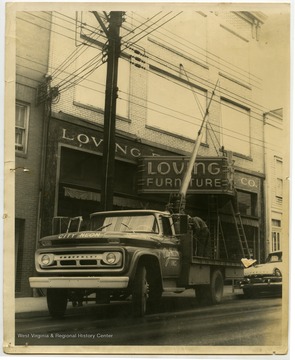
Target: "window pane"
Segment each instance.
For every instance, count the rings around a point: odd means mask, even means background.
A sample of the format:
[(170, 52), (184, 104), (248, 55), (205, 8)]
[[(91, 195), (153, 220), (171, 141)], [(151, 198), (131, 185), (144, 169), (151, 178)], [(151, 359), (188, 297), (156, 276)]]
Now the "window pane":
[[(148, 86), (147, 124), (171, 133), (173, 133), (190, 138), (195, 140), (202, 121), (203, 115), (206, 109), (206, 92), (195, 89), (194, 91), (198, 101), (197, 102), (191, 88), (181, 83), (175, 83), (174, 80), (164, 77), (160, 74), (149, 73)], [(203, 143), (205, 140), (205, 130), (202, 135)]]
[(221, 114), (222, 118), (221, 122), (222, 132), (222, 142), (225, 148), (225, 149), (229, 150), (249, 156), (250, 154), (250, 115), (248, 111), (241, 107), (232, 104), (226, 101), (221, 101)]
[(24, 127), (25, 125), (26, 111), (26, 107), (18, 104), (16, 104), (16, 118), (15, 123), (17, 127)]
[(257, 216), (257, 195), (253, 193), (249, 193), (240, 191), (237, 191), (237, 195), (238, 203), (239, 210), (242, 215), (251, 216)]
[(281, 227), (281, 220), (273, 219), (272, 220), (272, 226)]
[[(87, 49), (77, 60), (76, 68), (79, 69), (80, 74), (76, 81), (78, 82), (75, 88), (75, 100), (81, 104), (88, 105), (104, 110), (105, 104), (105, 89), (107, 69), (107, 63), (101, 64), (101, 57), (99, 55), (101, 50), (97, 48), (98, 49)], [(122, 59), (119, 59), (118, 78), (118, 87), (117, 114), (124, 117), (128, 117), (128, 108), (129, 86), (129, 82), (130, 64), (126, 61)]]
[(15, 112), (15, 149), (20, 152), (24, 152), (26, 149), (26, 131), (28, 119), (28, 106), (20, 103), (16, 103)]
[(276, 196), (281, 197), (282, 197), (283, 193), (283, 180), (281, 179), (277, 179), (276, 194)]
[(17, 149), (18, 150), (22, 150), (23, 148), (23, 138), (24, 140), (23, 134), (23, 130), (16, 128), (15, 131), (15, 145)]

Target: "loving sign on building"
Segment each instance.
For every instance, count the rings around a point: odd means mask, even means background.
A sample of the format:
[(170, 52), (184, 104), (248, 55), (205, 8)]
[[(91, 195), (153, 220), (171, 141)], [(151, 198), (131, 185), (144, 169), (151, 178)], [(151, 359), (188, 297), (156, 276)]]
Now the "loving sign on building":
[[(139, 167), (138, 193), (167, 193), (176, 192), (180, 189), (189, 161), (189, 157), (177, 156), (157, 156), (155, 157), (149, 156), (141, 159)], [(192, 171), (191, 178), (188, 190), (188, 193), (223, 193), (232, 194), (234, 190), (233, 187), (233, 167), (229, 163), (226, 157), (201, 157), (197, 158)]]

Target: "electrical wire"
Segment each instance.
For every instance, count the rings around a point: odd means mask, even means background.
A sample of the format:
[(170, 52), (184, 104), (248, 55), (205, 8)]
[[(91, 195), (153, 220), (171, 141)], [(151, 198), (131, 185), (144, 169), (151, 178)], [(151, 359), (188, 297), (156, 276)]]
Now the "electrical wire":
[[(91, 60), (96, 61), (85, 69), (84, 67), (80, 67), (81, 71), (76, 73), (75, 75), (71, 77), (71, 81), (67, 78), (67, 81), (62, 81), (57, 85), (59, 88), (61, 92), (62, 92), (78, 84), (100, 67), (100, 66), (104, 64), (102, 57), (100, 58), (99, 59), (96, 55), (95, 58), (97, 59), (93, 59)], [(84, 76), (79, 76), (82, 72)], [(77, 79), (74, 82), (73, 79)], [(70, 77), (70, 75), (69, 74), (68, 78)]]
[[(129, 34), (133, 33), (138, 29), (144, 25), (146, 24), (157, 16), (161, 13), (163, 12), (161, 11), (160, 11), (150, 18), (147, 19), (144, 23), (140, 23), (138, 26), (131, 30), (121, 38), (123, 39), (129, 35)], [(128, 41), (127, 39), (126, 41)]]
[[(234, 65), (226, 60), (225, 60), (211, 52), (206, 49), (204, 49), (196, 44), (180, 36), (176, 33), (171, 32), (167, 29), (164, 28), (160, 30), (168, 33), (172, 35), (172, 37), (169, 36), (164, 34), (159, 31), (158, 33), (163, 35), (163, 36), (167, 37), (182, 46), (184, 46), (191, 50), (195, 51), (196, 53), (206, 57), (207, 58), (219, 64), (220, 60), (221, 60), (226, 64), (230, 65), (229, 69), (236, 71), (231, 67), (234, 67), (243, 72), (239, 74), (243, 75), (244, 71), (246, 76), (250, 75), (254, 81), (261, 81), (262, 79), (258, 77), (258, 76), (247, 72), (243, 69), (239, 67)], [(189, 44), (189, 45), (199, 49), (203, 51), (205, 53), (198, 53), (197, 51), (190, 47), (183, 44), (184, 42)], [(213, 57), (218, 59), (216, 60), (212, 59), (214, 58), (208, 57), (208, 54), (213, 56)], [(135, 13), (140, 17), (145, 18), (139, 14)], [(175, 38), (181, 39), (178, 41)], [(167, 43), (167, 40), (163, 42)], [(174, 43), (172, 47), (175, 47)]]
[[(260, 111), (266, 111), (267, 109), (261, 105), (256, 103), (253, 101), (249, 99), (245, 99), (245, 98), (231, 91), (220, 86), (219, 89), (225, 91), (224, 96), (228, 96), (230, 95), (233, 100), (236, 100), (236, 102), (240, 102), (242, 100), (245, 105), (245, 100), (247, 101), (246, 104), (250, 104), (248, 106), (255, 109), (255, 108)], [(157, 64), (164, 66), (166, 68), (175, 72), (179, 72), (179, 66), (173, 64), (167, 60), (165, 60), (166, 64), (164, 63), (163, 59), (155, 55), (148, 52), (147, 51), (146, 56), (150, 58), (154, 58), (154, 62)], [(197, 82), (199, 86), (202, 85), (207, 89), (213, 90), (214, 86), (214, 84), (208, 80), (206, 80), (195, 74), (189, 71), (187, 71), (191, 78)]]
[[(21, 18), (21, 20), (22, 20), (26, 21), (30, 23), (30, 22)], [(34, 25), (37, 25), (33, 23), (31, 23)], [(64, 34), (59, 34), (62, 35)]]
[(133, 46), (139, 41), (150, 34), (157, 30), (159, 28), (166, 24), (178, 16), (182, 13), (182, 11), (178, 13), (166, 21), (155, 28), (148, 32), (144, 35), (135, 41), (131, 44), (122, 49), (122, 51), (123, 51), (131, 46)]
[[(187, 85), (186, 85), (182, 82), (176, 80), (172, 80), (174, 79), (170, 77), (170, 78), (152, 70), (148, 69), (145, 70), (155, 75), (160, 77), (168, 81), (186, 89), (187, 89)], [(257, 112), (253, 111), (251, 111), (251, 116), (252, 118), (262, 122), (264, 120), (261, 120), (261, 114)], [(205, 93), (204, 95), (200, 93), (199, 95), (204, 97), (207, 98), (207, 96)], [(233, 109), (236, 109), (229, 105), (226, 106)], [(243, 114), (244, 112), (237, 110), (236, 111), (241, 113)], [(252, 115), (258, 115), (259, 117), (259, 118), (255, 116)], [(217, 101), (213, 99), (212, 101), (215, 102)], [(207, 90), (203, 90), (206, 92), (207, 94)], [(250, 108), (251, 110), (251, 107)]]
[[(143, 33), (146, 33), (148, 28), (152, 28), (152, 26), (157, 24), (163, 19), (169, 15), (172, 11), (169, 12), (164, 15), (159, 19), (153, 23), (148, 25), (145, 29), (141, 30), (138, 34), (133, 35), (131, 38), (124, 40), (127, 35), (123, 36), (122, 39), (121, 38), (123, 44), (126, 43), (130, 42), (131, 40), (140, 35)], [(146, 36), (149, 34), (144, 35)], [(139, 28), (141, 26), (140, 24)]]
[[(251, 136), (250, 137), (250, 144), (258, 147), (267, 149), (271, 151), (277, 151), (277, 148), (273, 147), (269, 147), (275, 145), (270, 143), (271, 142), (266, 142), (260, 139), (255, 138)], [(145, 109), (146, 110), (150, 110), (163, 115), (167, 115), (171, 116), (171, 115), (164, 112), (160, 112), (156, 110), (151, 109), (145, 106), (131, 100), (127, 100), (119, 97), (120, 100), (123, 101), (136, 105)], [(245, 143), (249, 143), (249, 140), (242, 139), (240, 136), (241, 134), (230, 129), (224, 127), (223, 131), (227, 130), (231, 132), (232, 133), (231, 138), (238, 140)], [(172, 116), (177, 120), (179, 120), (186, 123), (196, 125), (196, 123), (195, 122), (186, 120), (182, 118), (176, 117), (178, 116)], [(84, 85), (79, 85), (84, 88), (92, 90), (103, 95), (104, 95), (104, 91), (101, 92), (92, 88), (88, 87)], [(21, 65), (17, 65), (24, 68), (38, 72), (41, 74), (44, 74), (41, 71), (28, 67)], [(214, 134), (219, 134), (221, 138), (223, 134), (223, 132), (219, 130), (212, 130)], [(37, 81), (36, 80), (32, 78), (29, 79)], [(181, 114), (181, 111), (177, 113)], [(167, 108), (170, 110), (172, 109)], [(199, 120), (201, 121), (200, 117)], [(212, 126), (211, 123), (210, 126)], [(148, 102), (151, 103), (153, 102)], [(198, 118), (193, 118), (196, 119)]]
[[(213, 84), (210, 85), (213, 86)], [(64, 34), (59, 34), (62, 35)], [(170, 20), (169, 19), (169, 21), (170, 21)], [(153, 29), (153, 31), (154, 31), (154, 30)], [(174, 65), (173, 64), (173, 66), (174, 66)], [(191, 73), (191, 75), (192, 75), (192, 74)], [(193, 74), (193, 76), (194, 76), (194, 75)], [(251, 107), (252, 107), (252, 106), (251, 105)], [(259, 110), (260, 110), (260, 109), (259, 108)]]
[[(93, 47), (91, 46), (90, 46), (83, 49), (82, 47), (76, 48), (74, 50), (68, 58), (64, 60), (64, 62), (60, 65), (59, 69), (65, 68), (68, 66), (69, 66), (83, 54), (86, 52), (89, 47)], [(89, 34), (89, 38), (93, 40), (97, 40), (98, 38), (102, 37), (106, 40), (108, 39), (104, 36), (102, 36), (101, 32), (97, 33), (97, 28), (96, 30), (95, 28), (96, 32), (93, 37), (90, 35)], [(82, 45), (89, 45), (89, 42), (84, 42)], [(50, 75), (54, 76), (56, 75), (56, 72)], [(76, 21), (74, 25), (76, 26)], [(54, 12), (54, 16), (56, 16), (55, 14)], [(81, 45), (81, 44), (79, 45), (80, 47)]]
[[(85, 77), (79, 77), (79, 75), (77, 73), (76, 76), (78, 78), (76, 82), (72, 81), (67, 81), (69, 82), (69, 86), (67, 87), (61, 88), (60, 91), (63, 92), (69, 88), (87, 79), (83, 78)], [(156, 73), (152, 72), (154, 74), (161, 77), (166, 80), (168, 81), (172, 81), (173, 83), (186, 89), (188, 89), (187, 85), (183, 85), (178, 82), (174, 81), (171, 80), (166, 77)], [(99, 63), (95, 64), (94, 64), (92, 69), (89, 70), (89, 74), (90, 73), (96, 70)], [(251, 118), (260, 121), (264, 121), (259, 118), (255, 118), (253, 115), (253, 113), (251, 113)], [(165, 108), (163, 105), (154, 103), (153, 104), (159, 107)], [(88, 81), (91, 83), (97, 84), (98, 83), (91, 80), (87, 80)], [(88, 88), (93, 90), (96, 91), (95, 89), (88, 87)], [(184, 115), (186, 115), (180, 112), (179, 112), (178, 111), (179, 114)], [(44, 65), (43, 64), (36, 62), (35, 63), (42, 65)], [(229, 107), (233, 109), (235, 109), (234, 107), (228, 106)], [(131, 94), (124, 93), (128, 96)], [(37, 70), (35, 69), (31, 69), (35, 71)], [(166, 109), (172, 109), (167, 107)], [(244, 112), (240, 112), (243, 114), (244, 114)], [(213, 101), (217, 101), (215, 100), (213, 99)], [(102, 85), (103, 87), (103, 84), (99, 84)], [(40, 72), (40, 73), (44, 74), (41, 72)], [(64, 80), (63, 78), (62, 82)], [(71, 75), (70, 73), (69, 76)]]

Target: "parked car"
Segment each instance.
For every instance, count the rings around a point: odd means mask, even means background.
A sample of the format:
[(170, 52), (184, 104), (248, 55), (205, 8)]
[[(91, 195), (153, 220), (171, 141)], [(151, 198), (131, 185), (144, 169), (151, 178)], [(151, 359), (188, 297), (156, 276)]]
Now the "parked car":
[(264, 264), (255, 264), (252, 266), (244, 269), (244, 279), (240, 283), (240, 288), (243, 289), (244, 295), (247, 297), (252, 297), (259, 294), (264, 293), (282, 294), (282, 251), (270, 252)]

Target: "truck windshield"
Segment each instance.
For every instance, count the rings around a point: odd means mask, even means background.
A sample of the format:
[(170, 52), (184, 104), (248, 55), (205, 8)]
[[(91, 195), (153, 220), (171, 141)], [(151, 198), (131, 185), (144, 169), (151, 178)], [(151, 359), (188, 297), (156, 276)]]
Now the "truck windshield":
[(119, 232), (134, 232), (155, 233), (159, 233), (158, 225), (155, 216), (151, 214), (129, 215), (131, 216), (121, 215), (111, 216), (103, 215), (99, 215), (92, 217), (91, 222), (91, 230), (101, 231), (104, 232), (110, 231)]

